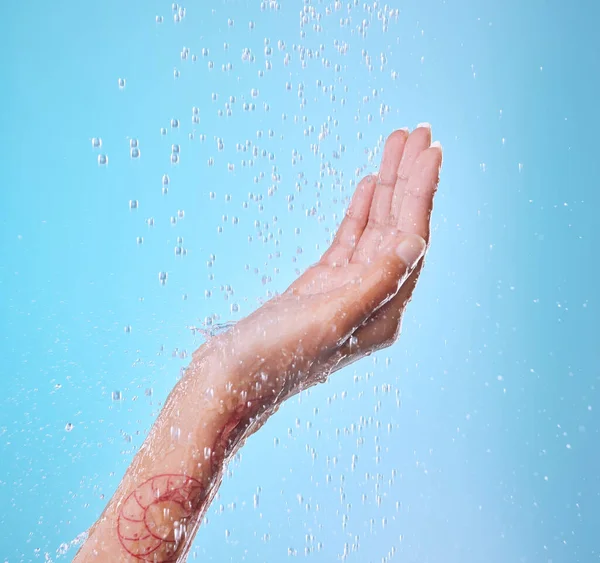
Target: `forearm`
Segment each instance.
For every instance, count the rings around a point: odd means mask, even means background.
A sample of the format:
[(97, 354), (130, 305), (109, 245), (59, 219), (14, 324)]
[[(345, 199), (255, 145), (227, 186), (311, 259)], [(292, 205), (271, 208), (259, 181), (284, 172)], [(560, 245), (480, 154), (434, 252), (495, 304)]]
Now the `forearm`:
[(282, 388), (279, 377), (261, 372), (260, 354), (244, 357), (232, 347), (232, 339), (226, 336), (212, 340), (197, 351), (186, 373), (170, 394), (154, 426), (101, 517), (91, 530), (87, 540), (75, 559), (76, 563), (111, 561), (151, 561), (157, 563), (179, 560), (187, 551), (204, 514), (219, 486), (226, 460), (247, 436), (255, 430), (275, 408)]

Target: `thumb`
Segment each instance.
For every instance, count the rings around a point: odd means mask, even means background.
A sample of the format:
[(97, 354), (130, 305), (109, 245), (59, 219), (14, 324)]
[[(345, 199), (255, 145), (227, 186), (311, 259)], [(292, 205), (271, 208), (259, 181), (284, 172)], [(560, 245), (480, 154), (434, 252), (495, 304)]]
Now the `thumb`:
[(392, 244), (387, 251), (381, 252), (380, 256), (365, 268), (364, 274), (341, 288), (330, 302), (337, 309), (333, 315), (336, 320), (336, 331), (340, 341), (344, 340), (379, 308), (393, 297), (415, 268), (424, 254), (426, 247), (426, 241), (415, 233), (401, 237), (396, 245)]

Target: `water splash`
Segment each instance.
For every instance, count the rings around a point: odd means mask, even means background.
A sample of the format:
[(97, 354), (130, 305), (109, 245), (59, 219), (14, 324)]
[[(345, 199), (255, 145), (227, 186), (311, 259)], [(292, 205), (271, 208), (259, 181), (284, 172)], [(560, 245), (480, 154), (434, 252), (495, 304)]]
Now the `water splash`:
[(191, 330), (195, 334), (199, 334), (207, 341), (214, 337), (226, 332), (235, 325), (237, 321), (226, 321), (228, 322), (214, 324), (203, 327), (190, 326), (186, 327)]

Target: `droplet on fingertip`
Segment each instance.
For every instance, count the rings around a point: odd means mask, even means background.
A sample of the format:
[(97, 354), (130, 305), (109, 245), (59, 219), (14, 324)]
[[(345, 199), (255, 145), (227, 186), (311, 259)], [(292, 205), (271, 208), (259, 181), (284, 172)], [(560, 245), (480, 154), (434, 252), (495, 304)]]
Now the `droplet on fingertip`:
[(439, 141), (435, 141), (431, 143), (431, 148), (437, 148), (441, 150), (442, 148), (441, 142)]
[(431, 124), (427, 122), (422, 122), (417, 125), (417, 128), (426, 128), (431, 129)]

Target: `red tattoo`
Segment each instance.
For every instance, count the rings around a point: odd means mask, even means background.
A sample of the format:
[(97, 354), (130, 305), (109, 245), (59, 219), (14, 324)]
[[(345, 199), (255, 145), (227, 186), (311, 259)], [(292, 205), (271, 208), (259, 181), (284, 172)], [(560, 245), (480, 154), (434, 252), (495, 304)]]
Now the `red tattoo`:
[(159, 475), (145, 481), (126, 497), (119, 511), (118, 518), (118, 536), (121, 544), (127, 553), (138, 560), (150, 563), (175, 563), (182, 555), (182, 548), (186, 542), (188, 531), (192, 532), (203, 511), (207, 508), (216, 491), (215, 482), (209, 482), (209, 478), (220, 474), (223, 462), (233, 451), (250, 426), (257, 421), (262, 408), (260, 402), (254, 401), (239, 406), (234, 410), (230, 419), (220, 431), (210, 452), (210, 475), (206, 474), (208, 491), (197, 479), (184, 475), (170, 474)]
[(178, 556), (178, 552), (185, 542), (187, 530), (187, 521), (197, 513), (204, 499), (205, 493), (204, 488), (199, 481), (185, 475), (165, 474), (156, 476), (142, 483), (123, 502), (118, 515), (118, 535), (123, 548), (133, 557), (145, 562), (160, 563), (176, 563)]
[(262, 409), (262, 406), (259, 401), (248, 401), (248, 403), (240, 405), (235, 409), (230, 419), (221, 430), (215, 441), (213, 448), (212, 464), (211, 468), (214, 474), (219, 468), (222, 463), (223, 459), (228, 457), (236, 446), (252, 422)]

